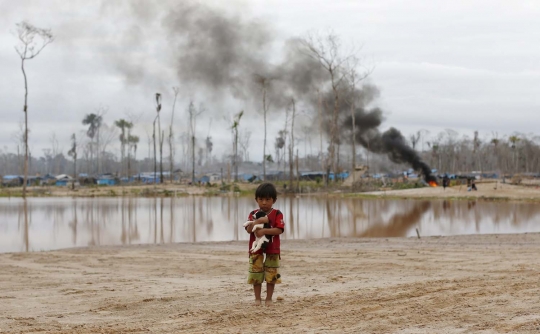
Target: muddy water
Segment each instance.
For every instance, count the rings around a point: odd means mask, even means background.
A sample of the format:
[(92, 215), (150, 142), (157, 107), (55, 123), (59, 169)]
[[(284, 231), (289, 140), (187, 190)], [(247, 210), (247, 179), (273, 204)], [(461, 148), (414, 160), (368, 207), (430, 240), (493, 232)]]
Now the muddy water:
[[(151, 244), (162, 243), (242, 240), (248, 240), (248, 235), (241, 226), (249, 212), (256, 208), (253, 198), (239, 197), (181, 197), (177, 198), (104, 198), (94, 199), (50, 198), (14, 199), (0, 199), (0, 252), (19, 252), (102, 245)], [(337, 237), (399, 237), (416, 236), (416, 228), (422, 236), (488, 233), (511, 233), (540, 232), (540, 207), (534, 204), (522, 203), (500, 203), (459, 201), (375, 200), (317, 197), (284, 197), (279, 199), (274, 208), (278, 208), (285, 214), (286, 228), (283, 239), (299, 239)]]

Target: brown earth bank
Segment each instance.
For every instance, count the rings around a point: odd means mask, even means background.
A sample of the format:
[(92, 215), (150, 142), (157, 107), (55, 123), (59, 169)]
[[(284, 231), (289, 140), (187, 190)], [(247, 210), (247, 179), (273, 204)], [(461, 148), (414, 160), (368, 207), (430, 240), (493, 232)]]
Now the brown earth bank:
[(476, 184), (478, 191), (467, 191), (467, 186), (456, 186), (444, 188), (442, 187), (429, 187), (399, 190), (387, 190), (371, 192), (358, 193), (359, 196), (383, 198), (387, 197), (404, 198), (417, 198), (428, 199), (435, 198), (458, 199), (500, 200), (523, 201), (540, 201), (540, 186), (536, 185), (517, 185), (505, 184), (494, 182), (480, 182)]
[(251, 287), (245, 283), (247, 271), (247, 245), (243, 242), (206, 243), (73, 249), (47, 252), (0, 254), (0, 333), (319, 333), (538, 333), (540, 329), (540, 234), (521, 234), (517, 235), (479, 235), (423, 238), (355, 239), (350, 238), (301, 241), (284, 240), (282, 244), (282, 284), (276, 287), (274, 307), (253, 307)]
[[(517, 185), (492, 181), (481, 181), (477, 183), (478, 191), (467, 191), (467, 186), (439, 187), (429, 187), (395, 190), (388, 189), (370, 192), (354, 192), (349, 188), (337, 187), (327, 191), (320, 187), (308, 194), (303, 193), (302, 196), (307, 195), (353, 196), (373, 198), (407, 198), (430, 199), (436, 198), (451, 199), (505, 200), (516, 201), (529, 201), (536, 202), (540, 201), (540, 182)], [(192, 186), (168, 183), (154, 186), (147, 185), (84, 187), (74, 190), (63, 187), (50, 186), (46, 187), (29, 187), (28, 197), (101, 197), (130, 196), (137, 197), (201, 195), (220, 195), (224, 196), (231, 195), (233, 186), (226, 192), (220, 191), (220, 187)], [(246, 183), (237, 183), (237, 190), (241, 195), (252, 196), (258, 184)], [(21, 197), (22, 188), (17, 188), (6, 188), (0, 189), (0, 197)], [(286, 191), (280, 183), (277, 187), (281, 195)]]

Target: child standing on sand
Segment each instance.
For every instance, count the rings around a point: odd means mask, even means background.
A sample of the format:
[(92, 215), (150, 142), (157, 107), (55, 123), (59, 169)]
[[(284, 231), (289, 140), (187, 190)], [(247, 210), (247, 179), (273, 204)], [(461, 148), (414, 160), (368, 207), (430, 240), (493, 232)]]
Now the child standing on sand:
[[(261, 305), (261, 292), (263, 280), (267, 283), (267, 293), (265, 303), (266, 306), (271, 306), (275, 284), (281, 283), (281, 277), (279, 273), (280, 261), (280, 239), (279, 235), (283, 233), (284, 227), (283, 214), (272, 206), (277, 201), (277, 191), (273, 184), (269, 183), (263, 183), (256, 189), (255, 198), (259, 208), (249, 213), (248, 220), (252, 222), (246, 226), (246, 231), (250, 234), (249, 249), (251, 249), (253, 244), (257, 238), (266, 235), (272, 236), (265, 250), (261, 249), (253, 253), (249, 253), (249, 265), (248, 284), (252, 284), (254, 292), (256, 305)], [(269, 223), (271, 228), (258, 229), (253, 232), (253, 225)], [(266, 212), (266, 216), (256, 219), (254, 219), (258, 211)]]

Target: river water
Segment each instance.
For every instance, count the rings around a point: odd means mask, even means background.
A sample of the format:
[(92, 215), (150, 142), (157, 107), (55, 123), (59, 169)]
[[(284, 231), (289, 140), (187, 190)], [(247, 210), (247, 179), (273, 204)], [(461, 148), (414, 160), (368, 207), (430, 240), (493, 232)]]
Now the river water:
[[(242, 226), (251, 210), (256, 209), (256, 203), (252, 197), (213, 197), (192, 196), (173, 198), (32, 198), (25, 200), (18, 198), (0, 198), (0, 252), (15, 252), (38, 251), (87, 246), (242, 240), (248, 240), (249, 236)], [(280, 197), (274, 207), (284, 212), (286, 227), (283, 239), (309, 239), (333, 237), (403, 237), (416, 236), (416, 229), (424, 236), (443, 235), (540, 232), (540, 206), (529, 203), (486, 202), (478, 201), (408, 200), (361, 199), (311, 196), (307, 197)]]

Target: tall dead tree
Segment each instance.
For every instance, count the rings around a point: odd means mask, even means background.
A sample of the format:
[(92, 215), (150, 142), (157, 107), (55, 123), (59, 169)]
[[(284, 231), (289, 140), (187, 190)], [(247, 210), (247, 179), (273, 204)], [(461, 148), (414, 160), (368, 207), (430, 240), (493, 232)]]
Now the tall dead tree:
[(24, 21), (17, 24), (17, 36), (20, 42), (20, 44), (14, 47), (21, 60), (21, 69), (23, 74), (25, 91), (23, 111), (25, 116), (24, 148), (25, 148), (24, 172), (23, 185), (23, 197), (26, 197), (26, 192), (28, 173), (29, 156), (28, 143), (28, 81), (24, 65), (26, 60), (34, 59), (46, 46), (55, 40), (50, 29), (40, 29)]
[(294, 138), (294, 124), (296, 112), (296, 107), (295, 100), (293, 97), (291, 100), (292, 113), (291, 118), (290, 136), (289, 147), (289, 189), (293, 189), (293, 179), (294, 157), (293, 159), (294, 151), (294, 147), (295, 143)]
[(269, 106), (267, 99), (267, 93), (271, 79), (261, 75), (255, 75), (255, 81), (260, 85), (262, 92), (262, 100), (263, 110), (262, 108), (264, 123), (264, 129), (263, 152), (263, 181), (266, 181), (266, 162), (269, 157), (267, 157), (266, 152), (267, 130), (267, 114)]
[(139, 137), (128, 134), (127, 143), (128, 141), (128, 181), (131, 174), (131, 163), (130, 165), (131, 157), (131, 153), (129, 152), (133, 151), (134, 160), (136, 163), (136, 154), (137, 148), (139, 141)]
[(338, 36), (331, 32), (325, 36), (310, 34), (305, 38), (301, 42), (304, 48), (304, 53), (315, 60), (328, 72), (333, 96), (333, 110), (331, 118), (330, 137), (330, 144), (329, 148), (330, 160), (334, 173), (337, 173), (336, 158), (336, 145), (338, 141), (339, 126), (340, 94), (340, 85), (344, 78), (346, 73), (343, 69), (343, 65), (347, 62), (350, 56), (342, 56), (341, 44)]
[(356, 102), (358, 98), (356, 85), (367, 77), (371, 72), (370, 70), (366, 70), (366, 71), (362, 73), (358, 73), (357, 67), (359, 62), (358, 58), (352, 56), (348, 65), (348, 79), (350, 87), (350, 91), (349, 102), (351, 114), (352, 122), (352, 127), (351, 146), (352, 152), (351, 171), (354, 184), (356, 181), (355, 177), (356, 163), (356, 120), (355, 116), (356, 106)]
[(118, 120), (113, 123), (119, 128), (121, 132), (119, 136), (119, 138), (121, 146), (121, 156), (120, 163), (121, 167), (120, 172), (121, 176), (124, 172), (125, 158), (125, 149), (126, 145), (128, 142), (128, 136), (130, 135), (126, 135), (126, 130), (130, 130), (132, 128), (133, 124), (123, 119)]
[(512, 168), (513, 173), (517, 173), (518, 172), (516, 156), (516, 149), (517, 143), (521, 141), (521, 139), (516, 133), (508, 138), (508, 140), (511, 145), (513, 158), (512, 157), (513, 163), (513, 170)]
[(244, 131), (240, 133), (239, 134), (239, 143), (242, 149), (243, 155), (243, 160), (245, 161), (249, 161), (249, 154), (248, 150), (250, 143), (251, 136), (252, 132), (250, 131)]
[[(91, 140), (90, 144), (91, 166), (93, 166), (94, 160), (94, 154), (96, 150), (96, 146), (94, 141), (102, 123), (102, 116), (93, 113), (86, 115), (82, 122), (83, 125), (88, 125), (88, 129), (86, 133)], [(96, 173), (96, 170), (92, 169), (89, 173)], [(96, 155), (100, 154), (98, 151)], [(97, 146), (99, 147), (99, 143)]]
[(178, 94), (179, 94), (179, 87), (173, 87), (174, 96), (171, 119), (169, 130), (169, 135), (168, 139), (170, 158), (170, 178), (171, 184), (173, 181), (174, 157), (175, 153), (174, 144), (174, 137), (173, 126), (174, 118), (175, 106)]
[(242, 111), (235, 115), (235, 116), (233, 120), (233, 123), (231, 127), (234, 136), (233, 149), (233, 169), (235, 174), (234, 178), (235, 182), (238, 182), (238, 146), (239, 138), (238, 140), (239, 127), (240, 121), (244, 113), (244, 111)]
[(196, 183), (195, 182), (195, 154), (196, 134), (196, 120), (199, 115), (204, 111), (204, 106), (201, 104), (198, 111), (194, 104), (191, 100), (188, 108), (188, 112), (190, 124), (190, 135), (192, 154), (192, 184)]
[[(143, 115), (143, 113), (137, 114), (132, 113), (128, 111), (126, 114), (129, 120), (130, 125), (127, 129), (127, 135), (126, 139), (127, 149), (127, 169), (128, 181), (131, 174), (131, 167), (132, 159), (131, 152), (135, 147), (135, 151), (139, 141), (139, 136), (133, 136), (131, 132), (135, 125), (138, 121)], [(135, 160), (134, 162), (136, 162), (136, 158)]]
[(160, 93), (156, 93), (156, 110), (157, 114), (153, 122), (153, 135), (154, 155), (154, 186), (157, 182), (156, 183), (157, 171), (157, 158), (156, 139), (156, 133), (155, 135), (156, 129), (156, 122), (158, 121), (159, 117), (159, 113), (161, 109), (161, 95)]
[(77, 172), (76, 174), (77, 168), (77, 145), (76, 136), (74, 132), (71, 137), (72, 144), (70, 150), (68, 151), (68, 155), (72, 157), (74, 162), (74, 166), (73, 173), (74, 178), (77, 179)]
[(208, 134), (205, 141), (206, 151), (206, 164), (208, 165), (209, 162), (211, 162), (212, 158), (211, 154), (213, 149), (213, 146), (212, 137)]
[(159, 140), (160, 160), (160, 183), (164, 183), (163, 172), (163, 149), (164, 135), (164, 131), (161, 130), (160, 114), (161, 106), (161, 96), (158, 92), (156, 95), (156, 100), (158, 95), (159, 95), (159, 108), (157, 117), (158, 121), (158, 130)]

